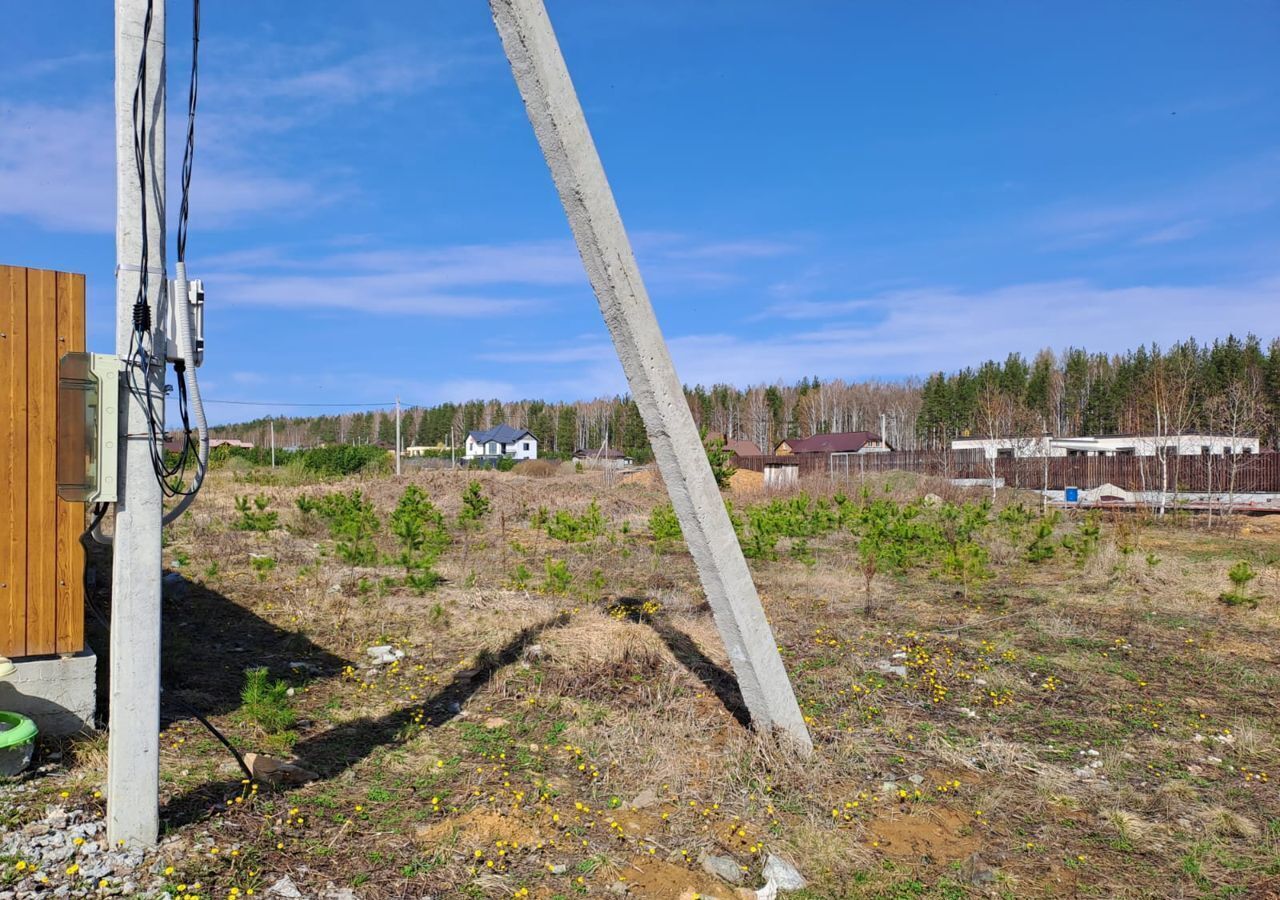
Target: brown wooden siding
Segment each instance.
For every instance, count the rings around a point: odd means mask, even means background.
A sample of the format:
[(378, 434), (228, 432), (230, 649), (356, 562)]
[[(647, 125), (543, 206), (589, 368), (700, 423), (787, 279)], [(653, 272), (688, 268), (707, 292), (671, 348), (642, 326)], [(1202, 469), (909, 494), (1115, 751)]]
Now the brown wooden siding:
[(79, 540), (85, 524), (84, 504), (64, 502), (57, 497), (55, 465), (58, 360), (65, 353), (85, 349), (84, 276), (0, 265), (0, 480), (0, 653), (10, 657), (76, 653), (83, 649), (83, 548)]

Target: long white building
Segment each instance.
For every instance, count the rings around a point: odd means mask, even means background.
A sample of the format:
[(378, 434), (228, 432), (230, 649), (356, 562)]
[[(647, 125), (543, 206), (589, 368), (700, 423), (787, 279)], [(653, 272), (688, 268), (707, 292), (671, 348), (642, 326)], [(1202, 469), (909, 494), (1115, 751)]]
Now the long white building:
[(1185, 456), (1206, 455), (1252, 454), (1260, 451), (1259, 439), (1255, 437), (1239, 437), (1194, 433), (1177, 435), (1112, 435), (1069, 437), (1055, 437), (1047, 436), (963, 438), (952, 440), (951, 450), (982, 450), (986, 458), (1027, 458), (1077, 456), (1156, 456), (1161, 451)]

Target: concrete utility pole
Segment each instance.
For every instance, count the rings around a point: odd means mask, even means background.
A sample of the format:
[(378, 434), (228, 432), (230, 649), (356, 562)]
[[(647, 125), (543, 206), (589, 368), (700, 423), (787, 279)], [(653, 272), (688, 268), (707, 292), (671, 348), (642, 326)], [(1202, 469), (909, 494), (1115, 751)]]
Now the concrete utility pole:
[(274, 416), (272, 416), (270, 420), (270, 434), (271, 456), (271, 467), (274, 469), (276, 465), (275, 444), (275, 439)]
[(395, 450), (395, 473), (398, 477), (401, 473), (401, 410), (399, 397), (397, 397), (395, 403), (396, 427)]
[[(158, 837), (158, 763), (162, 497), (150, 456), (147, 418), (142, 403), (122, 384), (120, 390), (120, 430), (128, 437), (119, 442), (119, 487), (115, 521), (111, 616), (107, 810), (107, 837), (110, 846), (151, 846)], [(143, 239), (139, 181), (134, 148), (133, 97), (138, 78), (149, 0), (115, 0), (115, 83), (117, 178), (117, 352), (127, 365), (133, 331), (133, 308), (140, 278), (146, 278), (154, 311), (165, 284), (165, 3), (153, 0), (140, 113), (147, 130), (144, 152), (148, 272), (139, 271)], [(155, 405), (162, 413), (166, 355), (161, 349), (146, 388), (159, 398)], [(153, 336), (164, 320), (153, 314)], [(164, 347), (158, 336), (154, 346)]]
[(645, 425), (657, 460), (754, 725), (764, 731), (779, 728), (807, 753), (813, 746), (707, 458), (637, 266), (634, 255), (542, 0), (490, 0), (491, 11), (532, 125), (550, 169), (586, 269)]

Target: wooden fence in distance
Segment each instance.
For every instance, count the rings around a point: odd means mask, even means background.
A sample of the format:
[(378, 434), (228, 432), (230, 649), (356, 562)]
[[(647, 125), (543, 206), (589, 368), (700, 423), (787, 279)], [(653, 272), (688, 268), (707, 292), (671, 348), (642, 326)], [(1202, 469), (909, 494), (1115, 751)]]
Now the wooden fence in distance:
[[(735, 467), (762, 472), (768, 465), (798, 466), (800, 475), (829, 474), (842, 479), (893, 471), (907, 471), (934, 477), (977, 479), (991, 479), (993, 467), (980, 451), (903, 451), (883, 453), (832, 455), (818, 453), (777, 456), (734, 457)], [(1159, 491), (1162, 483), (1161, 461), (1155, 457), (1121, 456), (1071, 456), (1044, 458), (995, 459), (995, 476), (1014, 488), (1061, 490), (1069, 486), (1090, 489), (1109, 483), (1128, 491)], [(1168, 491), (1222, 493), (1280, 493), (1280, 453), (1268, 452), (1233, 456), (1169, 456), (1165, 476)]]
[(84, 646), (83, 548), (79, 540), (85, 526), (84, 504), (64, 502), (57, 497), (55, 464), (58, 363), (64, 353), (85, 349), (85, 278), (81, 275), (0, 265), (0, 655), (15, 657), (78, 653)]

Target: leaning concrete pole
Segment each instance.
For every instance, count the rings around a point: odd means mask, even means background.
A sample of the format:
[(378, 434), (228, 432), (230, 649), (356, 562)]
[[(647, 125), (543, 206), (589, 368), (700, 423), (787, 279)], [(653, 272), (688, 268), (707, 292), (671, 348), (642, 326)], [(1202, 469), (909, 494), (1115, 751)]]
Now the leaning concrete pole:
[(587, 272), (646, 428), (660, 469), (754, 724), (762, 730), (780, 729), (807, 753), (812, 743), (753, 582), (732, 527), (635, 260), (634, 255), (542, 0), (490, 0), (491, 10), (530, 119), (556, 185)]
[[(158, 837), (158, 768), (162, 494), (151, 462), (144, 405), (122, 383), (120, 399), (121, 431), (129, 437), (119, 442), (119, 489), (115, 520), (110, 649), (107, 824), (109, 846), (151, 846)], [(117, 353), (127, 362), (133, 336), (133, 310), (140, 278), (148, 278), (148, 291), (153, 303), (165, 286), (165, 0), (115, 0), (115, 86), (117, 167)], [(147, 135), (144, 150), (147, 198), (146, 233), (149, 257), (146, 272), (140, 271), (143, 238), (139, 180), (134, 149), (133, 103), (148, 6), (151, 14), (140, 116), (146, 121)], [(162, 349), (147, 388), (160, 397), (156, 406), (163, 411), (164, 353)]]

